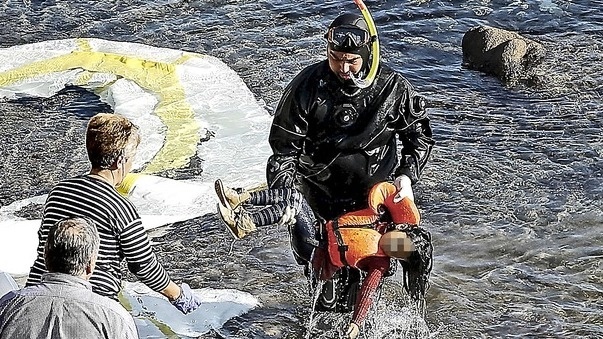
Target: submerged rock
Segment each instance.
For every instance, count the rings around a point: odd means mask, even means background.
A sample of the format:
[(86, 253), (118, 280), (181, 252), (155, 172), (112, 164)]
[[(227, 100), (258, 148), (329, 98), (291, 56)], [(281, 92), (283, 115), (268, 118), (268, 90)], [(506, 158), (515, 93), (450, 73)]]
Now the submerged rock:
[(464, 65), (471, 69), (480, 71), (497, 76), (499, 79), (508, 84), (513, 84), (519, 82), (531, 82), (534, 74), (534, 69), (543, 59), (546, 52), (544, 47), (540, 43), (523, 37), (517, 33), (497, 28), (486, 26), (480, 26), (471, 29), (465, 33), (462, 41), (463, 59)]

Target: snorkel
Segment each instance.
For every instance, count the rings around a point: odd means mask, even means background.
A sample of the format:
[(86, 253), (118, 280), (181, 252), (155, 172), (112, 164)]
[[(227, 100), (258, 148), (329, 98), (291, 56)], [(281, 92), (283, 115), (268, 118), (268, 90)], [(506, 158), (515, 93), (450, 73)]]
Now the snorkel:
[(355, 85), (359, 88), (363, 89), (368, 87), (372, 84), (375, 79), (379, 65), (379, 61), (380, 57), (379, 52), (379, 41), (376, 27), (371, 15), (366, 6), (362, 0), (353, 0), (360, 10), (368, 26), (370, 37), (371, 35), (372, 49), (371, 53), (372, 55), (372, 60), (370, 69), (366, 77), (363, 79), (356, 78), (352, 73), (351, 78)]

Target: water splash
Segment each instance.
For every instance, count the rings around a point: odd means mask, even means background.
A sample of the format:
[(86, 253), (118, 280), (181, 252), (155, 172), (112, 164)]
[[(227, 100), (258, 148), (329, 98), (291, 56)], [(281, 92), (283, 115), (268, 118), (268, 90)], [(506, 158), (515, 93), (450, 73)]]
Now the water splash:
[[(359, 339), (385, 339), (434, 338), (439, 332), (431, 332), (425, 318), (425, 301), (413, 302), (410, 297), (405, 293), (400, 281), (392, 279), (385, 281), (375, 303), (371, 309), (365, 323), (361, 328)], [(317, 312), (312, 310), (309, 318), (305, 338), (332, 339), (345, 338), (345, 332), (352, 318), (352, 313)], [(313, 309), (316, 304), (324, 282), (318, 282), (312, 293), (313, 303)]]

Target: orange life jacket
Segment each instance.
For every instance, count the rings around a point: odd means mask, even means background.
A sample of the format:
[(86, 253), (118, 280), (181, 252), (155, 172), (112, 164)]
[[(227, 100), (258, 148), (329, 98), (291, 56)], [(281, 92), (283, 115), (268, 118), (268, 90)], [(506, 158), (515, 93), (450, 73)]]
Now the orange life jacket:
[(390, 223), (379, 221), (385, 207), (389, 213), (394, 224), (419, 225), (420, 215), (413, 201), (407, 197), (396, 203), (392, 202), (397, 190), (393, 183), (381, 182), (372, 187), (368, 197), (368, 208), (361, 210), (347, 213), (335, 220), (329, 221), (326, 225), (328, 262), (336, 268), (347, 266), (362, 270), (368, 270), (362, 262), (371, 257), (388, 257), (379, 246), (379, 239), (387, 230)]

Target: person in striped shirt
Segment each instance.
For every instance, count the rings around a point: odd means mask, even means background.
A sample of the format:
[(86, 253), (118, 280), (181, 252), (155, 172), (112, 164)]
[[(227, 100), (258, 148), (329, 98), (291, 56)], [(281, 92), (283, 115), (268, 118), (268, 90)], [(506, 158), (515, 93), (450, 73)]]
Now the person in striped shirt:
[(134, 157), (140, 141), (139, 128), (127, 119), (116, 114), (100, 113), (91, 118), (87, 126), (86, 139), (86, 147), (91, 169), (88, 174), (64, 180), (51, 189), (44, 206), (41, 226), (38, 232), (39, 244), (36, 259), (31, 269), (25, 286), (30, 286), (40, 282), (43, 273), (47, 272), (44, 261), (44, 248), (49, 228), (58, 221), (66, 218), (80, 216), (88, 218), (95, 223), (100, 237), (100, 245), (96, 268), (90, 279), (94, 293), (116, 299), (121, 287), (121, 264), (125, 259), (129, 271), (151, 289), (164, 295), (179, 310), (186, 315), (199, 307), (200, 302), (185, 282), (179, 285), (172, 281), (154, 253), (138, 212), (132, 203), (117, 192), (116, 188), (131, 170)]

